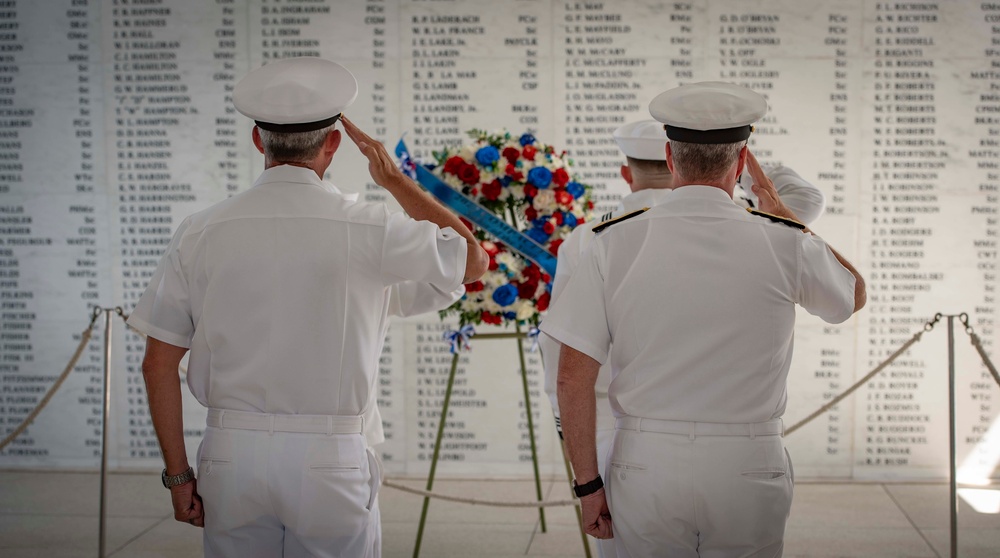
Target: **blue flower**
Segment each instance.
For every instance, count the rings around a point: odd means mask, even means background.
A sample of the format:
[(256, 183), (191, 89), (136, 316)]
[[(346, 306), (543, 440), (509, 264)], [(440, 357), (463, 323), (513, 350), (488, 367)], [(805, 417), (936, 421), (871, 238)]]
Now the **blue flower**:
[(512, 320), (516, 318), (516, 313), (512, 311), (509, 311), (503, 314), (504, 318), (509, 319), (507, 320)]
[(566, 186), (566, 190), (576, 199), (580, 198), (585, 192), (585, 187), (579, 183), (575, 181), (570, 181)]
[(545, 230), (539, 227), (534, 227), (536, 228), (529, 229), (526, 234), (533, 240), (540, 244), (544, 244), (547, 242), (550, 235), (544, 231)]
[(511, 183), (512, 179), (508, 176), (504, 176), (500, 178), (499, 179), (499, 180), (502, 186), (506, 187), (507, 186)]
[(565, 211), (563, 219), (563, 224), (570, 227), (575, 227), (577, 224), (577, 218), (571, 213)]
[(484, 167), (491, 167), (500, 158), (500, 154), (496, 147), (491, 145), (487, 145), (478, 150), (475, 155), (477, 161)]
[(547, 168), (541, 167), (535, 167), (530, 170), (527, 177), (527, 182), (539, 188), (547, 188), (551, 182), (552, 178), (552, 173)]
[(519, 142), (521, 146), (525, 146), (529, 145), (534, 144), (536, 140), (534, 136), (529, 133), (525, 133), (519, 138)]
[(512, 284), (506, 284), (496, 289), (493, 293), (492, 297), (495, 302), (501, 306), (507, 306), (515, 302), (518, 296), (518, 292), (517, 287)]

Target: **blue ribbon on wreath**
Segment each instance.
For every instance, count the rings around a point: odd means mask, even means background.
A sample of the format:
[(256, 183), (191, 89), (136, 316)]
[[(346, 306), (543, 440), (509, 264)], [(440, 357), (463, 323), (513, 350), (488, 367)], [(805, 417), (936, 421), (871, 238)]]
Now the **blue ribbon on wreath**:
[(533, 326), (528, 332), (527, 336), (532, 342), (532, 343), (528, 351), (533, 353), (538, 350), (538, 339), (540, 332), (539, 328)]
[(470, 350), (469, 340), (474, 336), (476, 332), (471, 324), (467, 324), (458, 330), (449, 330), (444, 332), (443, 339), (449, 341), (450, 345), (450, 351), (452, 354), (456, 353), (460, 350)]
[(460, 192), (456, 191), (422, 165), (416, 163), (411, 157), (402, 138), (396, 146), (395, 153), (400, 160), (400, 167), (403, 172), (411, 176), (442, 203), (458, 214), (468, 219), (521, 255), (537, 264), (551, 276), (555, 276), (557, 259), (536, 241), (514, 228), (503, 220)]

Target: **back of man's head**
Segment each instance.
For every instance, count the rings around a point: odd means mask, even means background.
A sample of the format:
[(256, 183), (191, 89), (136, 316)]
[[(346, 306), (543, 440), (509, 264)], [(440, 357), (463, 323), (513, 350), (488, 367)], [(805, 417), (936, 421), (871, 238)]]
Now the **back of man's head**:
[(711, 144), (693, 143), (670, 140), (671, 151), (674, 167), (674, 173), (686, 184), (715, 184), (721, 182), (736, 164), (739, 158), (740, 152), (745, 142)]
[(331, 125), (324, 128), (307, 132), (287, 133), (270, 131), (259, 127), (259, 132), (265, 157), (269, 160), (287, 163), (309, 163), (318, 157), (327, 135), (335, 129), (335, 125)]

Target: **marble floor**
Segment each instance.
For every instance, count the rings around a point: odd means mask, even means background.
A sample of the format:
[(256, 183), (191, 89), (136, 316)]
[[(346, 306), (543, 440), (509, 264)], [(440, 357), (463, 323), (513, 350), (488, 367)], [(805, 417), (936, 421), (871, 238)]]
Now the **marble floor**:
[[(799, 481), (786, 536), (785, 557), (949, 557), (949, 518), (947, 483), (840, 483)], [(71, 473), (0, 471), (0, 556), (7, 558), (47, 557), (95, 557), (98, 552), (99, 476), (93, 473)], [(546, 508), (546, 531), (542, 533), (537, 508), (500, 508), (432, 500), (420, 555), (428, 557), (513, 557), (517, 556), (578, 557), (585, 554), (572, 507)], [(201, 557), (201, 530), (173, 521), (169, 500), (156, 474), (120, 473), (109, 476), (107, 554), (116, 558), (151, 557)], [(964, 557), (1000, 557), (1000, 486), (965, 494), (959, 501), (958, 555)], [(383, 557), (411, 557), (423, 498), (384, 486), (380, 498), (383, 520)], [(438, 480), (434, 488), (441, 493), (494, 500), (521, 501), (533, 499), (534, 487), (531, 480)], [(552, 479), (542, 485), (547, 499), (563, 499), (569, 496), (564, 479)], [(396, 480), (419, 489), (421, 480)]]

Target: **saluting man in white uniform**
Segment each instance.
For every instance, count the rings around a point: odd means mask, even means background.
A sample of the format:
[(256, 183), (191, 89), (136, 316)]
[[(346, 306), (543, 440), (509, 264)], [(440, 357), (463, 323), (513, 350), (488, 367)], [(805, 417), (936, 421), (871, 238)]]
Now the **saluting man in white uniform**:
[[(666, 200), (672, 186), (673, 179), (666, 162), (666, 149), (667, 137), (662, 124), (655, 120), (644, 120), (623, 125), (614, 131), (613, 136), (626, 158), (626, 164), (621, 166), (621, 175), (632, 192), (623, 198), (616, 211), (605, 214), (593, 225), (575, 229), (560, 248), (557, 269), (553, 282), (551, 294), (553, 302), (559, 298), (577, 267), (582, 256), (590, 247), (595, 235), (592, 229), (604, 222), (630, 212), (655, 206)], [(823, 213), (826, 198), (820, 189), (802, 178), (791, 169), (783, 166), (773, 166), (764, 170), (784, 204), (808, 226)], [(605, 478), (606, 457), (610, 450), (615, 427), (615, 419), (607, 395), (611, 379), (610, 365), (601, 365), (595, 386), (596, 406), (596, 439), (599, 473)], [(544, 387), (552, 405), (560, 438), (562, 434), (557, 397), (557, 381), (560, 344), (551, 337), (543, 333), (539, 336), (544, 368)], [(745, 171), (737, 182), (740, 188), (734, 191), (734, 201), (742, 207), (757, 207), (760, 202), (752, 192), (752, 177)], [(604, 558), (615, 558), (614, 540), (601, 538), (597, 543), (598, 555)]]
[[(864, 282), (852, 265), (797, 220), (745, 146), (754, 122), (766, 113), (766, 101), (751, 90), (715, 81), (677, 87), (658, 96), (650, 105), (652, 116), (664, 124), (669, 141), (665, 152), (675, 188), (664, 202), (648, 210), (631, 212), (598, 226), (590, 249), (540, 327), (562, 344), (558, 378), (558, 394), (562, 425), (588, 532), (599, 538), (615, 538), (618, 557), (774, 557), (782, 554), (784, 529), (792, 494), (792, 470), (781, 438), (796, 305), (830, 323), (842, 323), (865, 304)], [(611, 366), (609, 398), (617, 422), (607, 466), (607, 489), (599, 472), (595, 436), (595, 383), (602, 363)], [(762, 213), (751, 213), (733, 203), (733, 192), (744, 165), (749, 169)]]
[[(275, 61), (248, 74), (233, 90), (235, 108), (255, 121), (252, 141), (263, 154), (265, 169), (251, 189), (187, 218), (180, 226), (128, 323), (149, 336), (143, 367), (152, 418), (164, 457), (163, 483), (170, 488), (176, 519), (203, 527), (206, 557), (378, 557), (381, 549), (377, 497), (381, 468), (369, 444), (381, 434), (375, 406), (377, 367), (389, 314), (419, 310), (420, 291), (444, 297), (485, 273), (488, 258), (468, 229), (397, 169), (385, 148), (341, 116), (357, 95), (357, 81), (343, 66), (317, 57)], [(391, 193), (408, 215), (344, 195), (321, 179), (342, 141), (337, 120), (367, 158), (372, 179)], [(197, 460), (197, 482), (184, 448), (178, 363), (190, 349), (188, 385), (199, 402), (209, 408), (208, 423)]]

